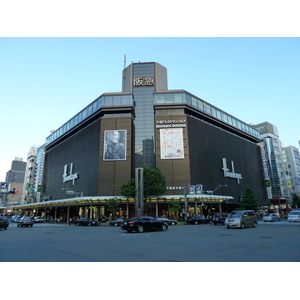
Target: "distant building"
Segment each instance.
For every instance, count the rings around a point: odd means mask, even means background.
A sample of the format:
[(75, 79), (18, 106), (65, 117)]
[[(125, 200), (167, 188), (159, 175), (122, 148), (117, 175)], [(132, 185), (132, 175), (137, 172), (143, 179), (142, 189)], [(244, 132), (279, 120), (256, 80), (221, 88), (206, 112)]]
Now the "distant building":
[(285, 173), (282, 158), (282, 153), (281, 144), (277, 127), (269, 122), (265, 122), (258, 124), (252, 126), (259, 130), (261, 137), (262, 141), (261, 145), (265, 154), (265, 164), (266, 162), (265, 174), (267, 174), (267, 177), (265, 177), (268, 196), (270, 203), (270, 208), (281, 214), (289, 209), (288, 204), (289, 200), (289, 196), (287, 192), (286, 183)]
[(24, 182), (23, 195), (22, 200), (22, 204), (34, 203), (37, 202), (36, 197), (35, 191), (36, 183), (36, 162), (37, 150), (38, 146), (33, 146), (30, 150), (28, 154), (26, 168)]
[(12, 206), (16, 205), (21, 203), (23, 187), (24, 183), (25, 171), (26, 167), (26, 163), (25, 161), (24, 163), (22, 158), (14, 158), (16, 159), (12, 161), (11, 168), (6, 174), (6, 182), (9, 183), (9, 190), (13, 190), (14, 189), (19, 192), (17, 194), (13, 194), (3, 195), (3, 203), (6, 207), (7, 212), (11, 212), (12, 210)]
[(284, 147), (282, 150), (282, 156), (285, 176), (286, 178), (286, 185), (287, 189), (286, 194), (290, 195), (289, 200), (290, 204), (292, 201), (292, 195), (296, 194), (296, 195), (300, 196), (300, 160), (299, 149), (293, 146), (287, 146), (289, 147)]

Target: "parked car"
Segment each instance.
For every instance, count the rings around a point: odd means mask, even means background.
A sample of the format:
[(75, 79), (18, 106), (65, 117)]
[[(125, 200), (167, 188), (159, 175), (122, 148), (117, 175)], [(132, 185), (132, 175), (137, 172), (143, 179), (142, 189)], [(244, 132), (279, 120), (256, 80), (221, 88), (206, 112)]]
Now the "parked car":
[(194, 225), (201, 224), (206, 224), (210, 222), (210, 220), (203, 215), (195, 215), (197, 216), (189, 217), (187, 218), (186, 222), (190, 224), (196, 224)]
[(36, 217), (34, 217), (34, 222), (37, 223), (44, 223), (44, 219), (38, 216)]
[(4, 217), (1, 217), (7, 224), (9, 227), (9, 219), (7, 217), (3, 216)]
[(86, 218), (79, 218), (79, 219), (74, 221), (74, 224), (78, 226), (98, 226), (99, 224), (100, 223), (96, 220), (94, 220)]
[(291, 222), (300, 222), (300, 210), (293, 210), (295, 211), (290, 211), (288, 215), (288, 221)]
[(265, 215), (263, 216), (263, 220), (264, 222), (271, 221), (269, 222), (279, 221), (281, 220), (279, 216), (274, 213), (265, 213)]
[(18, 215), (15, 215), (11, 217), (11, 223), (16, 223), (22, 218)]
[(6, 231), (8, 227), (9, 226), (5, 220), (4, 218), (0, 218), (0, 228), (4, 228)]
[(242, 228), (242, 229), (246, 227), (256, 227), (257, 225), (257, 217), (254, 211), (252, 210), (244, 210), (240, 211), (232, 211), (228, 216), (225, 221), (225, 226), (228, 228)]
[(214, 214), (212, 218), (211, 223), (213, 223), (215, 225), (220, 224), (224, 225), (226, 219), (229, 214), (230, 213), (217, 212), (219, 213), (214, 213)]
[(142, 217), (139, 217), (124, 221), (121, 227), (121, 229), (126, 230), (129, 232), (136, 231), (140, 233), (144, 231), (158, 230), (165, 231), (168, 229), (168, 224), (164, 222), (160, 221), (155, 218), (146, 216)]
[(155, 218), (159, 221), (161, 221), (167, 223), (168, 225), (172, 225), (173, 226), (177, 224), (179, 222), (176, 220), (172, 220), (165, 217), (159, 217)]
[(206, 224), (210, 223), (210, 220), (209, 219), (202, 215), (196, 215), (198, 216), (194, 216), (187, 219), (186, 222), (190, 224), (196, 224), (194, 225), (201, 224)]
[(32, 227), (34, 224), (34, 222), (31, 217), (24, 217), (20, 219), (17, 224), (17, 227)]
[(117, 218), (115, 219), (110, 221), (110, 225), (117, 226), (121, 226), (123, 222), (123, 218)]

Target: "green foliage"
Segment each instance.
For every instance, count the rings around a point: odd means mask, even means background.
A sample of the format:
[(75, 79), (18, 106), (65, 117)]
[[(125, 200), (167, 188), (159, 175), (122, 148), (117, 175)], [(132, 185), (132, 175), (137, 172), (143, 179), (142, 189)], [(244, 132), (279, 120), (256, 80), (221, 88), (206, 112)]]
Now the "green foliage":
[(144, 196), (145, 198), (149, 198), (150, 196), (159, 195), (163, 194), (166, 190), (166, 179), (165, 177), (158, 168), (151, 169), (145, 166), (144, 171)]
[(293, 208), (294, 208), (298, 207), (299, 209), (300, 205), (300, 199), (297, 194), (294, 194), (292, 200), (292, 204)]
[(129, 181), (121, 186), (121, 194), (126, 197), (129, 198), (134, 198), (135, 196), (136, 189), (135, 186), (135, 179), (131, 178)]
[(119, 204), (116, 198), (112, 198), (110, 199), (106, 202), (106, 204), (107, 210), (110, 211), (110, 214), (111, 212), (114, 217), (116, 212), (116, 211), (118, 208)]
[[(151, 169), (145, 166), (144, 171), (144, 198), (148, 198), (151, 196), (163, 194), (166, 190), (166, 179), (165, 177), (158, 168)], [(121, 194), (127, 198), (131, 197), (135, 197), (136, 190), (135, 185), (135, 179), (131, 178), (129, 181), (121, 186)]]
[(169, 208), (168, 212), (172, 214), (180, 213), (181, 209), (181, 207), (178, 200), (174, 199), (171, 202), (170, 208)]
[(146, 202), (144, 205), (144, 210), (145, 214), (148, 214), (149, 213), (151, 209), (151, 205), (150, 204)]
[(248, 186), (247, 186), (242, 196), (242, 202), (240, 206), (241, 209), (246, 210), (252, 210), (256, 211), (258, 208), (258, 202), (257, 202), (255, 194), (252, 188)]

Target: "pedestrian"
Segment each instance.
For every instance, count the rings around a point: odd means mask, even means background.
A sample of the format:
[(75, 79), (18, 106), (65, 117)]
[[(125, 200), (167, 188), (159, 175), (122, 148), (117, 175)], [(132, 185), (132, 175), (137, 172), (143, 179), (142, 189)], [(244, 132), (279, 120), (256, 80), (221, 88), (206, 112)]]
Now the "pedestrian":
[(70, 217), (69, 220), (69, 224), (70, 226), (73, 221), (72, 217)]

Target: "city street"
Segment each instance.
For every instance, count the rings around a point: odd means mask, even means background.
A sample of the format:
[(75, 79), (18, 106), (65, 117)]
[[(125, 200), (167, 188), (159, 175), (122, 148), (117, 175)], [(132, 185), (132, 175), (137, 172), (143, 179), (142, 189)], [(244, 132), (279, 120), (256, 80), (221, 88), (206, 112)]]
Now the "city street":
[(7, 262), (300, 262), (300, 242), (299, 237), (300, 223), (289, 223), (285, 220), (277, 223), (265, 223), (260, 221), (257, 228), (235, 229), (228, 229), (221, 225), (182, 225), (170, 226), (167, 231), (136, 233), (128, 233), (119, 227), (106, 226), (88, 227), (60, 224), (36, 224), (31, 228), (18, 228), (16, 224), (11, 224), (7, 230), (0, 230), (0, 262)]

